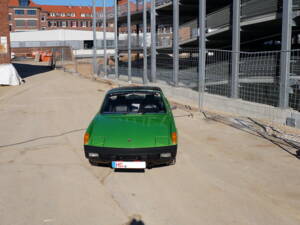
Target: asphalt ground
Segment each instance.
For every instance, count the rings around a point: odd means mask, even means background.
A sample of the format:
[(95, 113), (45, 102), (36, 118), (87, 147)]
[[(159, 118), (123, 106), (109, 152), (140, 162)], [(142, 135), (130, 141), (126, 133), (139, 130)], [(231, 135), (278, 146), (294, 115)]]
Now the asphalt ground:
[(136, 225), (207, 225), (231, 224), (246, 225), (300, 225), (300, 161), (269, 141), (257, 136), (205, 118), (201, 113), (195, 113), (191, 118), (186, 111), (179, 109), (174, 111), (179, 134), (179, 150), (176, 166), (159, 167), (143, 171), (115, 171), (108, 167), (92, 167), (85, 158), (82, 145), (84, 131), (100, 106), (106, 90), (110, 89), (111, 85), (76, 76), (56, 70), (27, 76), (25, 85), (17, 87), (0, 87), (0, 225), (108, 225), (112, 224), (121, 225), (127, 224)]

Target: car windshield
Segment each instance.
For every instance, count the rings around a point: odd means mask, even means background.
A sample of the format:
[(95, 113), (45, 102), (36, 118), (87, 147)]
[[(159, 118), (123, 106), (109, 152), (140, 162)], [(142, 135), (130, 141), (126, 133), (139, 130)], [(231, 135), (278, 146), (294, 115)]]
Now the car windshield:
[(166, 111), (165, 105), (161, 95), (159, 92), (128, 92), (124, 93), (118, 93), (108, 94), (106, 97), (103, 105), (101, 111), (102, 114), (137, 114), (142, 113), (140, 114), (151, 113), (165, 113)]

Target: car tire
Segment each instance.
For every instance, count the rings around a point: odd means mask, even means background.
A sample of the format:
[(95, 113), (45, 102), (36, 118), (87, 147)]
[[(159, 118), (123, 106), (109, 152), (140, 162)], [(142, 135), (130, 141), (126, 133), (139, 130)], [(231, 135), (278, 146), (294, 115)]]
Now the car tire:
[(176, 163), (176, 158), (175, 158), (169, 163), (168, 164), (169, 166), (177, 164)]

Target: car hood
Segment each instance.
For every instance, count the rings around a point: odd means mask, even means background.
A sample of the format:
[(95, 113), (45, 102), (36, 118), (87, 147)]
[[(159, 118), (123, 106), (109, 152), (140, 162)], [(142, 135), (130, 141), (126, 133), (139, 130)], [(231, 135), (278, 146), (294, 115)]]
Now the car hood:
[(92, 122), (90, 132), (90, 140), (89, 144), (95, 146), (104, 147), (127, 148), (137, 148), (158, 147), (171, 145), (171, 132), (172, 120), (168, 114), (156, 114), (158, 115), (150, 114), (138, 114), (134, 115), (130, 114), (124, 115), (104, 115), (98, 114)]

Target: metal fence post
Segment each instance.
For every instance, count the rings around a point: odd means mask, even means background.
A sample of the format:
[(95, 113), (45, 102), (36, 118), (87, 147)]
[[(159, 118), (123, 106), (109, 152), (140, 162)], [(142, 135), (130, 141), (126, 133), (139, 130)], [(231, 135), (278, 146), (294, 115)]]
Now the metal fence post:
[(75, 61), (75, 73), (78, 74), (78, 62), (76, 56), (74, 57)]
[(118, 80), (119, 77), (119, 70), (118, 66), (119, 68), (118, 59), (118, 0), (115, 0), (114, 3), (114, 24), (115, 40), (115, 75)]
[(131, 83), (132, 83), (131, 65), (131, 2), (132, 1), (128, 0), (128, 5), (127, 20), (128, 36), (128, 82)]
[(104, 28), (104, 34), (103, 32), (104, 38), (103, 38), (104, 40), (104, 77), (107, 78), (107, 51), (107, 47), (106, 32), (107, 23), (106, 20), (106, 0), (103, 0), (103, 6), (104, 10), (103, 8), (104, 18), (103, 22)]
[(64, 49), (62, 46), (61, 51), (61, 65), (64, 71)]
[(239, 73), (240, 53), (240, 14), (241, 4), (240, 0), (233, 0), (232, 19), (232, 52), (232, 58), (231, 79), (231, 97), (234, 98), (238, 98), (239, 96)]
[(96, 33), (96, 0), (93, 0), (93, 72), (95, 77), (97, 73), (97, 60), (96, 56), (97, 52), (97, 48), (96, 44), (97, 46)]
[(151, 78), (152, 82), (156, 82), (156, 0), (151, 0)]
[(199, 91), (198, 89), (199, 95), (199, 109), (203, 111), (204, 106), (204, 102), (205, 84), (206, 70), (205, 72), (206, 62), (206, 12), (206, 0), (199, 0), (199, 51), (199, 64), (198, 79), (199, 83), (198, 85)]
[(283, 109), (284, 109), (288, 108), (289, 104), (289, 97), (288, 88), (289, 84), (290, 68), (291, 40), (292, 26), (291, 21), (292, 23), (292, 0), (284, 0), (283, 3), (282, 24), (282, 31), (281, 52), (280, 73), (280, 92), (279, 107)]
[(143, 67), (144, 65), (143, 72), (143, 83), (146, 84), (148, 83), (148, 73), (147, 66), (148, 68), (147, 55), (147, 1), (145, 0), (143, 2)]
[(179, 64), (179, 0), (173, 0), (173, 76), (174, 86), (176, 87), (178, 86), (178, 82)]

